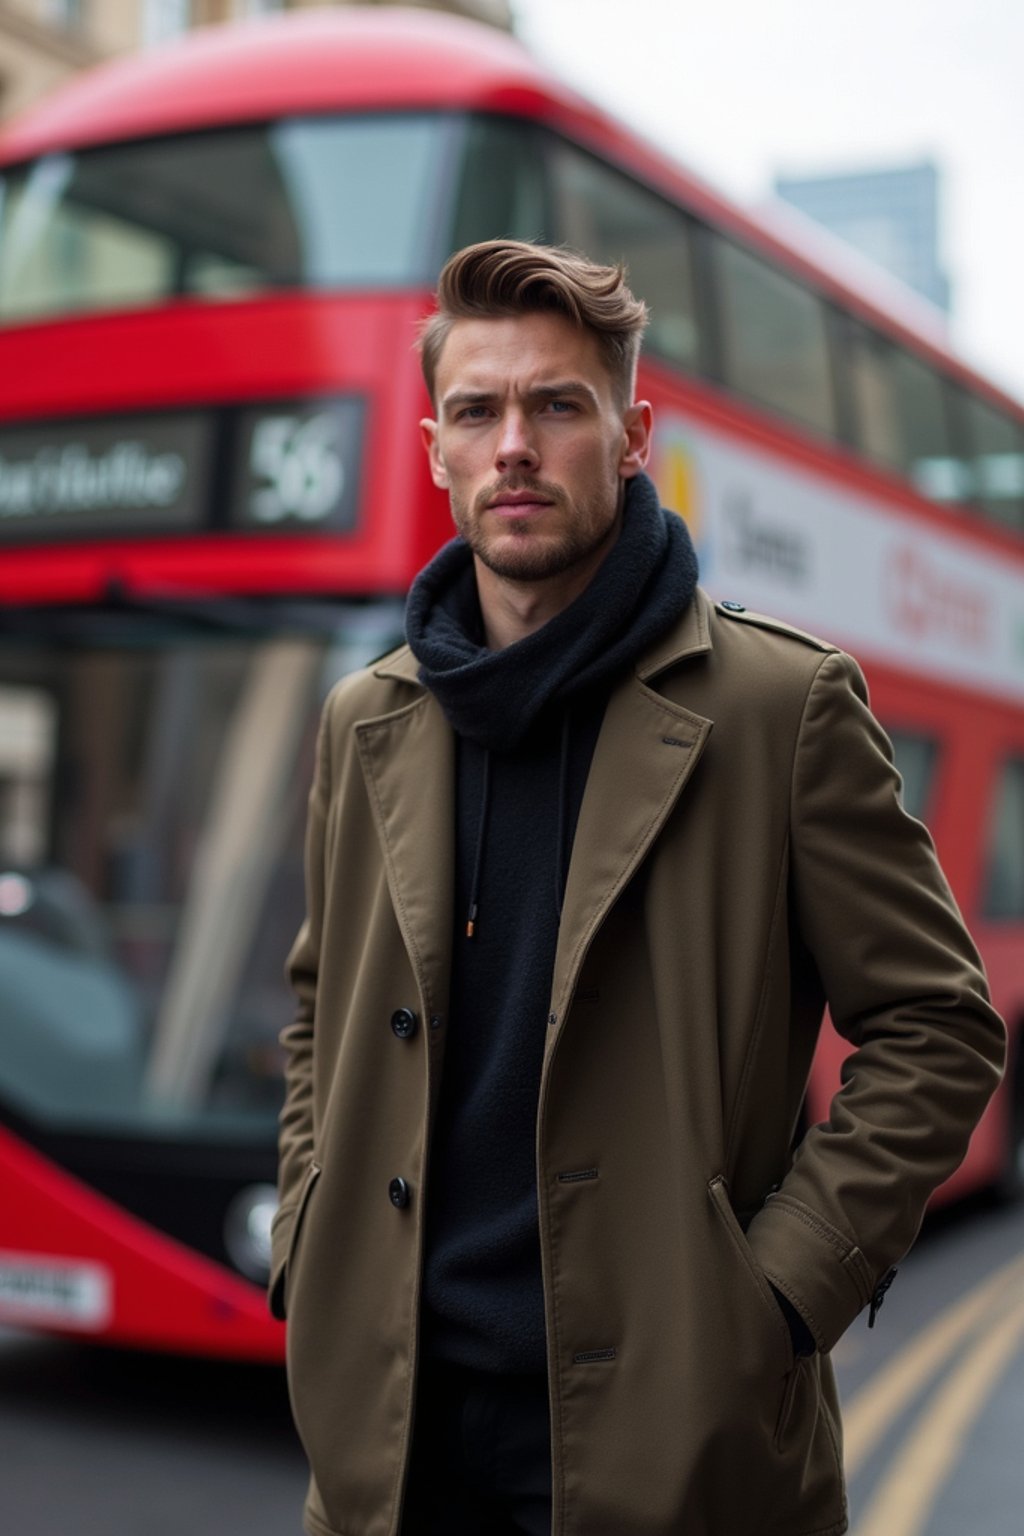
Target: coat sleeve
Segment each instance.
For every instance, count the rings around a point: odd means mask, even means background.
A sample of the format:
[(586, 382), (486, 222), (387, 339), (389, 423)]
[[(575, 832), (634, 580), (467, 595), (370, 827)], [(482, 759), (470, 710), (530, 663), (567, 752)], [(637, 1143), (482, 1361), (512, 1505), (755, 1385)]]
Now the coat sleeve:
[(820, 1349), (830, 1349), (912, 1243), (931, 1193), (958, 1165), (1003, 1067), (1006, 1032), (989, 1002), (984, 973), (923, 826), (902, 810), (887, 738), (868, 708), (866, 683), (853, 660), (833, 651), (819, 665), (804, 706), (793, 768), (791, 819), (791, 882), (795, 922), (820, 974), (834, 1026), (853, 1045), (827, 1122), (809, 1129), (786, 1178), (750, 1224), (748, 1239), (768, 1279), (797, 1307)]
[(272, 1252), (268, 1296), (271, 1312), (282, 1320), (285, 1315), (285, 1269), (293, 1225), (314, 1153), (313, 1106), (313, 1055), (317, 989), (324, 902), (325, 829), (330, 787), (328, 703), (323, 712), (319, 730), (314, 778), (309, 797), (305, 850), (306, 916), (287, 960), (287, 973), (298, 1003), (293, 1021), (280, 1036), (285, 1052), (286, 1095), (279, 1122), (278, 1206), (272, 1226)]

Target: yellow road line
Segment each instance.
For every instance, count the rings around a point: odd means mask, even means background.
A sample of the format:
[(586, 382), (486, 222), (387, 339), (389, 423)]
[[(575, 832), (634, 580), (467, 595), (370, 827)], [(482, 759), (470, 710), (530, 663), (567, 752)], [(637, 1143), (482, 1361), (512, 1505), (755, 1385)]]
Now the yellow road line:
[(992, 1315), (1003, 1293), (1024, 1285), (1024, 1254), (1009, 1261), (937, 1317), (866, 1384), (843, 1410), (844, 1458), (848, 1478), (853, 1476), (904, 1409), (969, 1335)]
[(974, 1342), (929, 1407), (918, 1419), (916, 1428), (890, 1468), (855, 1531), (853, 1536), (920, 1536), (942, 1488), (953, 1473), (969, 1433), (1002, 1375), (1008, 1370), (1024, 1337), (1024, 1296), (1019, 1296), (1006, 1312)]

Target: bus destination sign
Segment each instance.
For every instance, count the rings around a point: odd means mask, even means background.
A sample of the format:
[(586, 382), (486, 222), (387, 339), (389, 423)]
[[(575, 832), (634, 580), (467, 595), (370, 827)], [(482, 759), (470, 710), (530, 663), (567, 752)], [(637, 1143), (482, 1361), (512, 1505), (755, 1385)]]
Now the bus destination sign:
[(114, 420), (26, 425), (0, 431), (0, 540), (19, 541), (48, 536), (123, 534), (141, 531), (169, 532), (198, 527), (203, 519), (203, 497), (211, 466), (212, 421), (203, 415), (121, 417)]
[(356, 524), (359, 462), (364, 413), (363, 401), (351, 397), (86, 420), (23, 424), (0, 429), (0, 543), (186, 533), (207, 530), (285, 532), (348, 531)]

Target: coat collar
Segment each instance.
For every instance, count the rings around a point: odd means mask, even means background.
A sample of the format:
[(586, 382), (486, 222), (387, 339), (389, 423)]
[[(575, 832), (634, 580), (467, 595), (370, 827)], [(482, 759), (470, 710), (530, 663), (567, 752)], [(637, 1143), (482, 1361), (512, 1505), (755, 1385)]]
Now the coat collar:
[(372, 669), (375, 676), (384, 679), (391, 679), (413, 684), (424, 692), (426, 691), (418, 676), (419, 663), (407, 644), (389, 653), (373, 665)]
[(646, 682), (679, 661), (711, 652), (712, 646), (710, 616), (713, 606), (711, 600), (702, 588), (698, 587), (693, 599), (677, 622), (638, 658), (635, 671), (640, 680)]

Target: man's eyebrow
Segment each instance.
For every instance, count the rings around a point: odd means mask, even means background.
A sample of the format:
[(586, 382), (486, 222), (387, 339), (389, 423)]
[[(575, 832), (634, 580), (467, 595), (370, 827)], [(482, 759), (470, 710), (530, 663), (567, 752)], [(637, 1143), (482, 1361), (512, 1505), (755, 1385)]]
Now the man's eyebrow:
[(530, 398), (547, 399), (563, 398), (567, 396), (583, 397), (596, 406), (599, 404), (597, 394), (590, 385), (580, 380), (569, 379), (564, 381), (539, 386), (527, 392)]
[[(580, 380), (570, 379), (536, 386), (525, 393), (528, 400), (549, 400), (575, 396), (583, 398), (595, 406), (599, 405), (597, 394), (590, 385)], [(456, 390), (442, 398), (441, 405), (445, 411), (470, 406), (490, 405), (499, 397), (496, 391)]]

